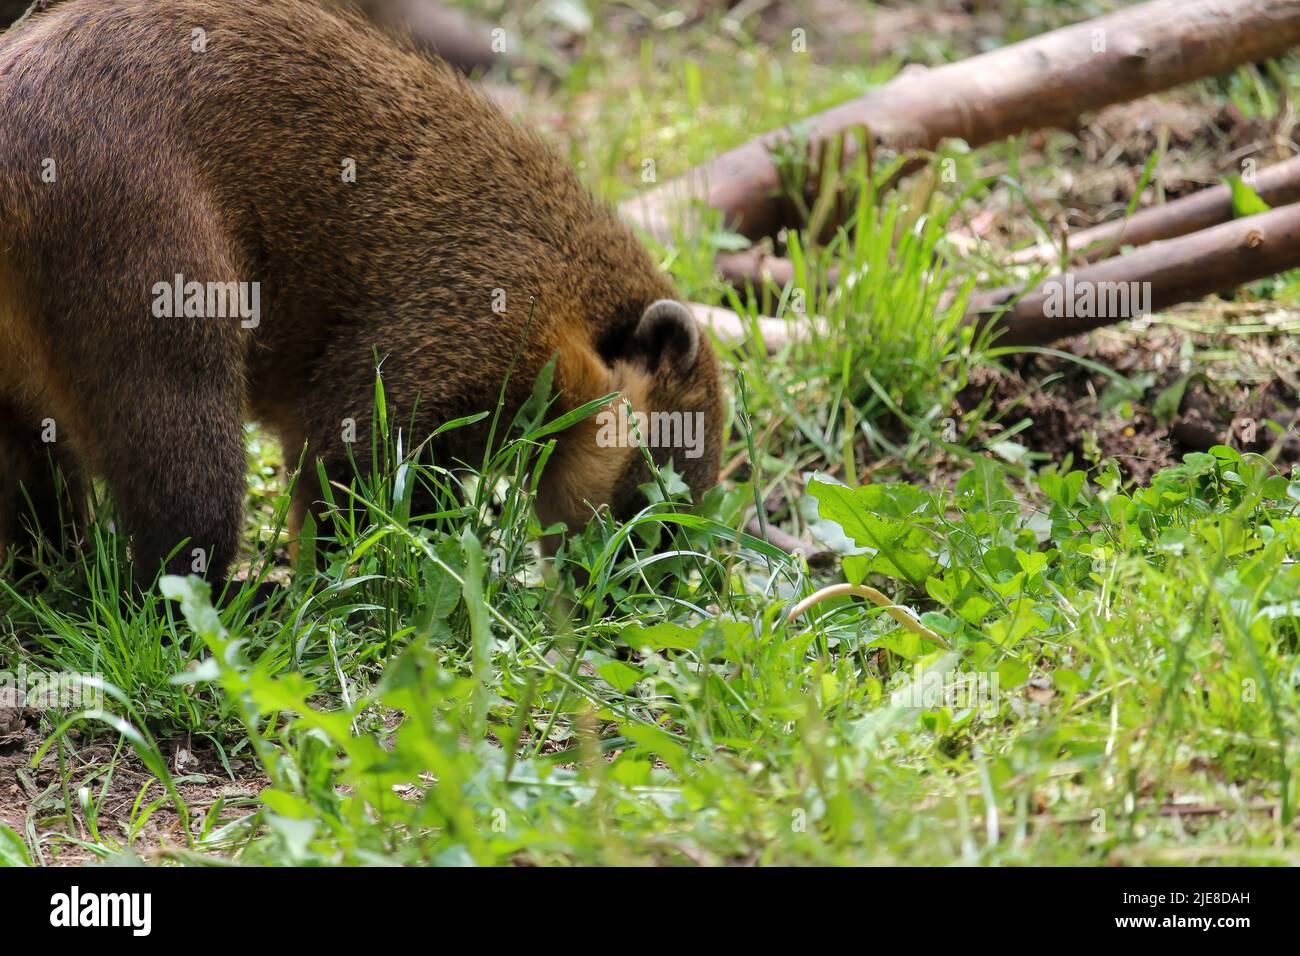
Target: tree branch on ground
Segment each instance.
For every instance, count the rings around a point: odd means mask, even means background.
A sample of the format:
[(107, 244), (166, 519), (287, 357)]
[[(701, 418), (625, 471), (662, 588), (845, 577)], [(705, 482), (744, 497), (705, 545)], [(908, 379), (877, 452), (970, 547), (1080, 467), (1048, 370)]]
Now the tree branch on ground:
[[(1065, 238), (1065, 250), (1071, 259), (1093, 262), (1108, 258), (1126, 246), (1140, 247), (1156, 241), (1182, 236), (1229, 221), (1234, 217), (1232, 190), (1227, 184), (1201, 190), (1165, 204), (1144, 209), (1129, 217), (1108, 222), (1067, 234)], [(1260, 170), (1251, 186), (1263, 201), (1274, 207), (1300, 201), (1300, 155)], [(1062, 247), (1043, 244), (1017, 252), (1012, 261), (1020, 264), (1055, 261), (1061, 257)]]
[(1127, 255), (1110, 259), (1075, 271), (1049, 277), (1023, 295), (1017, 290), (996, 290), (971, 297), (967, 314), (970, 321), (985, 322), (998, 315), (999, 345), (1041, 345), (1212, 294), (1228, 292), (1244, 284), (1300, 266), (1300, 204), (1293, 204), (1175, 238), (1152, 243)]
[[(1153, 0), (959, 62), (929, 70), (908, 71), (871, 93), (801, 121), (797, 127), (815, 149), (854, 129), (866, 128), (875, 144), (897, 150), (931, 149), (947, 138), (961, 138), (974, 147), (1031, 129), (1074, 126), (1082, 113), (1170, 88), (1279, 55), (1300, 42), (1300, 0)], [(622, 205), (623, 216), (664, 242), (672, 239), (674, 225), (689, 231), (699, 224), (692, 207), (698, 202), (721, 212), (726, 226), (752, 238), (773, 234), (784, 223), (779, 193), (780, 177), (771, 153), (782, 144), (799, 139), (792, 127), (765, 134)], [(845, 159), (854, 149), (853, 137), (844, 136)]]

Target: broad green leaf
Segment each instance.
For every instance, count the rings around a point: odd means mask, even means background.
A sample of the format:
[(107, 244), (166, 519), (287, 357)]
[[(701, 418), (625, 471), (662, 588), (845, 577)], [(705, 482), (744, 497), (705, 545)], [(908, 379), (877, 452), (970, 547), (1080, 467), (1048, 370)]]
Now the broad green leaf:
[(1233, 217), (1241, 218), (1269, 211), (1272, 207), (1261, 198), (1257, 192), (1238, 175), (1234, 174), (1224, 179), (1231, 189)]

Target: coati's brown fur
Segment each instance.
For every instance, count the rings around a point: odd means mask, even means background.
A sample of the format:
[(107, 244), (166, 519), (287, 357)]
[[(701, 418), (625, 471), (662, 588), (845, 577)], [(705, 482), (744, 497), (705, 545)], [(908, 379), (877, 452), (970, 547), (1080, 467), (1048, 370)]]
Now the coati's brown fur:
[[(314, 0), (66, 0), (0, 38), (0, 539), (14, 542), (29, 498), (43, 527), (57, 498), (46, 474), (51, 457), (72, 473), (104, 476), (128, 526), (136, 559), (155, 570), (184, 539), (191, 543), (168, 564), (170, 572), (189, 572), (192, 547), (206, 550), (209, 577), (222, 579), (237, 548), (244, 490), (246, 416), (278, 434), (291, 460), (305, 444), (335, 480), (349, 481), (347, 421), (355, 421), (354, 460), (367, 463), (377, 349), (392, 422), (405, 423), (416, 412), (416, 443), (450, 419), (493, 408), (512, 357), (507, 416), (526, 398), (540, 369), (557, 353), (555, 414), (619, 389), (640, 409), (704, 413), (704, 452), (694, 459), (661, 447), (654, 458), (673, 460), (697, 495), (717, 480), (721, 411), (716, 355), (680, 305), (648, 307), (677, 296), (627, 227), (583, 189), (565, 163), (539, 137), (511, 123), (451, 69)], [(579, 525), (602, 503), (626, 513), (647, 477), (639, 448), (599, 446), (591, 419), (561, 435), (539, 491), (539, 518)], [(180, 274), (187, 282), (260, 282), (260, 324), (252, 329), (235, 318), (156, 318), (153, 287)], [(480, 461), (487, 424), (445, 432), (431, 446), (442, 464)], [(319, 483), (310, 467), (297, 484), (293, 521), (320, 503)], [(53, 423), (58, 441), (42, 441), (41, 428)], [(348, 160), (355, 161), (355, 182), (344, 181)]]

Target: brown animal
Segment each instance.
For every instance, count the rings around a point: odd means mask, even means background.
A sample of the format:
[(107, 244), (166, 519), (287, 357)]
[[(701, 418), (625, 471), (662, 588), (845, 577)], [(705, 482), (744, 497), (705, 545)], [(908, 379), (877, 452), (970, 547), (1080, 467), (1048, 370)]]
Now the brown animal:
[[(152, 572), (185, 540), (166, 570), (187, 574), (199, 549), (210, 579), (222, 580), (238, 547), (245, 473), (244, 420), (254, 418), (280, 438), (290, 459), (305, 445), (334, 481), (351, 479), (350, 457), (368, 463), (376, 352), (380, 357), (391, 422), (415, 421), (414, 443), (453, 418), (494, 408), (511, 359), (519, 356), (506, 393), (507, 416), (525, 400), (540, 369), (557, 354), (554, 415), (618, 390), (641, 412), (679, 412), (705, 423), (699, 449), (655, 448), (656, 461), (673, 460), (697, 495), (717, 481), (722, 421), (718, 365), (712, 348), (628, 228), (583, 189), (565, 163), (537, 136), (513, 124), (451, 69), (316, 0), (67, 0), (0, 36), (0, 540), (23, 544), (18, 516), (34, 506), (37, 528), (52, 528), (59, 497), (48, 465), (63, 465), (75, 490), (85, 474), (105, 477), (131, 534), (134, 557)], [(626, 515), (648, 475), (640, 449), (599, 441), (601, 424), (590, 418), (562, 434), (539, 488), (537, 511), (543, 523), (583, 524), (599, 504)], [(479, 462), (486, 436), (485, 425), (445, 432), (430, 446), (439, 463)], [(311, 467), (298, 483), (291, 518), (296, 528), (322, 497)]]

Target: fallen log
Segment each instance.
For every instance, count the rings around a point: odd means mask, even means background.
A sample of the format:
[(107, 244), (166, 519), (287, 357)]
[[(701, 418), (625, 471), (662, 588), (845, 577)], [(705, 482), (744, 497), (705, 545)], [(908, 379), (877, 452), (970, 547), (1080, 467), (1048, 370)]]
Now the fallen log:
[[(747, 284), (759, 289), (766, 285), (774, 287), (778, 292), (795, 279), (795, 269), (790, 259), (771, 255), (758, 247), (739, 252), (719, 253), (715, 259), (715, 265), (724, 280), (730, 283), (739, 290), (743, 290)], [(833, 267), (827, 270), (824, 280), (827, 287), (834, 287), (838, 281), (839, 269)]]
[(1041, 345), (1212, 294), (1232, 291), (1243, 284), (1300, 266), (1300, 204), (1293, 204), (1179, 237), (1153, 243), (1126, 255), (1048, 278), (1024, 294), (1017, 290), (998, 290), (971, 297), (966, 319), (981, 323), (997, 318), (997, 345)]
[[(1213, 294), (1229, 292), (1244, 284), (1300, 266), (1300, 206), (1300, 202), (1182, 236), (1154, 242), (1129, 254), (1044, 279), (1032, 289), (1005, 288), (977, 293), (967, 302), (967, 321), (979, 324), (996, 321), (998, 346), (1043, 345)], [(756, 320), (757, 332), (769, 353), (821, 331), (815, 318), (781, 319), (762, 316)], [(725, 344), (736, 345), (751, 339), (751, 322), (726, 308), (691, 304), (697, 319)]]
[(765, 540), (791, 555), (803, 555), (811, 566), (829, 564), (836, 556), (825, 548), (817, 544), (799, 539), (769, 521), (760, 522), (757, 518), (752, 518), (746, 525), (747, 533)]
[(5, 29), (15, 24), (31, 14), (42, 12), (60, 0), (0, 0), (0, 31)]
[[(801, 121), (797, 127), (815, 149), (853, 129), (866, 128), (874, 143), (895, 149), (929, 149), (948, 138), (961, 138), (974, 147), (1029, 129), (1073, 126), (1082, 113), (1166, 89), (1245, 64), (1278, 56), (1300, 41), (1300, 0), (1154, 0), (943, 67), (903, 74), (872, 93)], [(697, 201), (722, 212), (725, 225), (755, 239), (783, 226), (777, 169), (770, 154), (779, 145), (799, 138), (791, 127), (761, 136), (622, 205), (624, 217), (663, 241), (671, 241), (674, 224), (689, 231), (697, 225), (691, 209)], [(846, 156), (855, 149), (854, 136), (843, 136)]]
[(492, 28), (434, 0), (334, 0), (340, 3), (356, 7), (374, 23), (392, 34), (409, 36), (420, 49), (437, 55), (463, 73), (487, 72), (504, 61), (504, 54), (493, 49)]
[[(692, 302), (688, 304), (698, 322), (713, 333), (721, 343), (731, 346), (738, 346), (752, 339), (750, 320), (729, 309)], [(758, 336), (768, 352), (776, 352), (786, 345), (810, 335), (816, 329), (816, 320), (806, 318), (800, 321), (793, 321), (765, 316), (756, 318)]]
[[(1231, 188), (1225, 184), (1205, 189), (1162, 205), (1140, 210), (1130, 217), (1103, 223), (1067, 234), (1065, 252), (1072, 259), (1093, 262), (1108, 258), (1125, 246), (1140, 247), (1156, 241), (1182, 236), (1229, 221), (1234, 215)], [(1252, 187), (1265, 202), (1274, 207), (1300, 201), (1300, 155), (1258, 171)], [(1011, 261), (1021, 264), (1054, 261), (1061, 256), (1062, 248), (1045, 243), (1017, 253)]]

